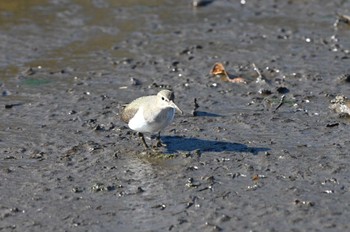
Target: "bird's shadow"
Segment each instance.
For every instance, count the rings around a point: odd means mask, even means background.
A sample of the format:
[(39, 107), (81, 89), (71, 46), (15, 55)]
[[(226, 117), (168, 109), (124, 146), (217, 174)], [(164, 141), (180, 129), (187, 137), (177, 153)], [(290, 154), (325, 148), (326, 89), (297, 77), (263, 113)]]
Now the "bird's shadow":
[(270, 148), (258, 147), (250, 147), (246, 145), (238, 143), (234, 143), (222, 141), (209, 140), (194, 138), (189, 138), (178, 136), (162, 136), (162, 140), (166, 145), (166, 153), (175, 153), (181, 151), (186, 151), (190, 152), (198, 149), (202, 151), (215, 152), (229, 151), (232, 152), (246, 152), (251, 153), (254, 155), (258, 155), (259, 151), (260, 152), (270, 151)]
[(223, 115), (221, 115), (213, 113), (202, 111), (194, 111), (193, 114), (193, 116), (198, 117), (223, 117)]

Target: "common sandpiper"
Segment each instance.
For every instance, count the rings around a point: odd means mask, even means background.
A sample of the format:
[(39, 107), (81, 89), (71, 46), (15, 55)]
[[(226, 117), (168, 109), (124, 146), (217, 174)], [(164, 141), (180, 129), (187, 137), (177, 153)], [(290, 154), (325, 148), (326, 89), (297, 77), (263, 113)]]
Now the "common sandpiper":
[(162, 130), (172, 122), (175, 114), (175, 110), (179, 111), (182, 115), (182, 112), (179, 108), (174, 102), (174, 95), (173, 91), (169, 90), (162, 90), (156, 95), (144, 96), (136, 99), (129, 104), (122, 110), (121, 114), (121, 118), (124, 122), (128, 124), (129, 128), (139, 133), (143, 146), (147, 149), (149, 148), (145, 140), (143, 133), (157, 133), (157, 142), (155, 146), (158, 147), (163, 146), (160, 140), (160, 131)]

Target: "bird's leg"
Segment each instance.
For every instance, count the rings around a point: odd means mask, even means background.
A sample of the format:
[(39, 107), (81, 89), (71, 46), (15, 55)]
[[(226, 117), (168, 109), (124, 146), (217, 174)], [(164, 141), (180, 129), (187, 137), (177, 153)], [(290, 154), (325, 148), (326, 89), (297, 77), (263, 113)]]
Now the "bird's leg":
[(138, 135), (141, 139), (143, 146), (144, 144), (145, 149), (148, 149), (149, 148), (145, 141), (144, 135), (140, 132), (138, 132)]
[(166, 144), (163, 144), (160, 139), (160, 133), (159, 131), (157, 135), (155, 147), (166, 147)]

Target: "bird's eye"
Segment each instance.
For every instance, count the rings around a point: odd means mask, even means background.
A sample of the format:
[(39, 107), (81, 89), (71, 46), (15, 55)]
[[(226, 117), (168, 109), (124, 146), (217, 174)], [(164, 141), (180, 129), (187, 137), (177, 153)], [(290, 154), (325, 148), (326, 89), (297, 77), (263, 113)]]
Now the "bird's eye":
[(160, 99), (165, 100), (165, 98), (163, 97)]

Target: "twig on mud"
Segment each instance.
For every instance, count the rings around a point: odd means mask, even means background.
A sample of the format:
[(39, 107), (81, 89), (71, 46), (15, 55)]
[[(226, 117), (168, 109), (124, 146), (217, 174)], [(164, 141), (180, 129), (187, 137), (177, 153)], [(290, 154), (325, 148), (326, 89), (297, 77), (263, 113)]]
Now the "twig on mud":
[(279, 105), (273, 110), (273, 114), (274, 113), (284, 104), (284, 101), (285, 95), (282, 95)]
[(198, 99), (194, 98), (194, 109), (192, 113), (193, 116), (197, 116), (197, 110), (199, 107), (199, 103), (198, 105), (197, 100)]
[(254, 71), (256, 71), (258, 75), (256, 82), (259, 82), (263, 80), (263, 77), (261, 73), (255, 64), (256, 63), (252, 63), (252, 64)]
[(348, 15), (341, 14), (337, 14), (337, 18), (333, 26), (336, 28), (337, 28), (340, 22), (343, 23), (350, 25), (350, 16)]

